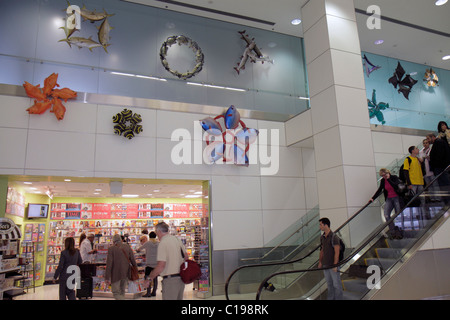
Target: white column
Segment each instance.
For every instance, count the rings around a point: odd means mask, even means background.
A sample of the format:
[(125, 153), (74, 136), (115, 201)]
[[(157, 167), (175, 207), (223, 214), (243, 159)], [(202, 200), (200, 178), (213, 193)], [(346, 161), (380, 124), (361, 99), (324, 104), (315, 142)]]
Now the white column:
[(318, 193), (321, 216), (330, 218), (333, 230), (339, 226), (365, 204), (376, 189), (376, 171), (368, 111), (360, 46), (353, 0), (310, 0), (302, 9), (306, 58), (311, 101), (311, 112), (316, 164)]

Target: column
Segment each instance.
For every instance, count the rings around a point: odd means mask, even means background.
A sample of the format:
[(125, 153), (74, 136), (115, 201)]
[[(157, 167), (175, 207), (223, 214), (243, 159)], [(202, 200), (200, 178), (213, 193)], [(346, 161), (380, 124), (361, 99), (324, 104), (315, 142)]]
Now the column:
[(0, 176), (0, 218), (6, 217), (5, 216), (6, 211), (6, 207), (8, 188), (8, 176)]
[(305, 48), (311, 103), (312, 130), (314, 142), (320, 215), (331, 220), (331, 229), (336, 229), (366, 203), (377, 188), (376, 171), (369, 118), (360, 46), (353, 0), (310, 0), (302, 9)]

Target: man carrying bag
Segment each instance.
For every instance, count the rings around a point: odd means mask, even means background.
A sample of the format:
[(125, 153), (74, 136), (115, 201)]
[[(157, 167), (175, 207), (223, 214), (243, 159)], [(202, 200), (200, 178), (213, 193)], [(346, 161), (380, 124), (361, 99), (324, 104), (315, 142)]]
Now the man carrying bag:
[[(186, 250), (181, 242), (174, 236), (169, 234), (169, 227), (166, 223), (162, 222), (155, 225), (155, 231), (160, 241), (157, 254), (157, 265), (149, 275), (149, 280), (151, 281), (159, 275), (163, 277), (162, 284), (162, 300), (183, 300), (183, 296), (185, 285), (180, 276), (180, 266), (187, 258)], [(184, 255), (185, 259), (180, 253), (180, 249)]]

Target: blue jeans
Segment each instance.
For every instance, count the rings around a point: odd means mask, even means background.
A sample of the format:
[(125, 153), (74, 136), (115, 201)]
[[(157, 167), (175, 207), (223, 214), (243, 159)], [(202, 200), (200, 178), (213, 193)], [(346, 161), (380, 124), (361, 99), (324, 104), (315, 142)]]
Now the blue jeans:
[[(391, 217), (391, 213), (393, 209), (395, 209), (395, 213), (399, 213), (401, 210), (400, 204), (399, 197), (396, 197), (392, 198), (387, 198), (385, 203), (384, 210), (384, 215), (387, 222)], [(389, 231), (393, 231), (395, 226), (393, 222), (389, 224)]]
[(326, 269), (322, 271), (324, 271), (324, 275), (327, 282), (328, 292), (328, 300), (342, 300), (343, 298), (343, 290), (340, 275), (339, 269), (336, 270), (339, 270), (335, 273), (334, 268), (330, 269)]

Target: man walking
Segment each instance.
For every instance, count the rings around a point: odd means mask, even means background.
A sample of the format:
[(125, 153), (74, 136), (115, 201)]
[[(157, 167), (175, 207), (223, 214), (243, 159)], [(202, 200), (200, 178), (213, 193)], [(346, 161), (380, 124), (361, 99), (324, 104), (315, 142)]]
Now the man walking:
[[(332, 232), (330, 228), (330, 220), (327, 218), (321, 218), (319, 221), (320, 230), (324, 232), (321, 237), (321, 247), (318, 268), (326, 267), (337, 264), (339, 261), (340, 246), (339, 237)], [(343, 300), (343, 290), (339, 271), (337, 267), (328, 269), (324, 269), (324, 275), (327, 282), (328, 290), (328, 300)]]

